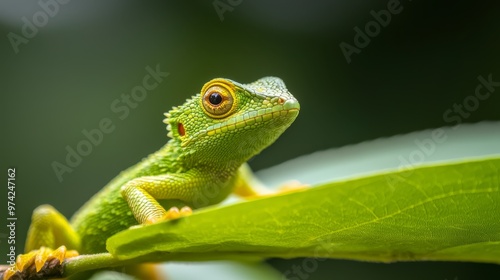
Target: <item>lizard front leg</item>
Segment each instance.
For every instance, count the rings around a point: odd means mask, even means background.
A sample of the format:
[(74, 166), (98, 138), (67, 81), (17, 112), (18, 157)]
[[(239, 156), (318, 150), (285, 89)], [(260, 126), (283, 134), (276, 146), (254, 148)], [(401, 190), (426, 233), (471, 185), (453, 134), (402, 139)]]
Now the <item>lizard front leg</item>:
[(187, 206), (179, 210), (175, 207), (165, 210), (158, 201), (164, 199), (179, 200), (184, 202), (189, 205), (193, 205), (193, 201), (203, 192), (203, 188), (207, 186), (216, 184), (220, 185), (219, 192), (213, 202), (213, 204), (225, 198), (230, 191), (225, 191), (224, 188), (227, 182), (216, 182), (209, 177), (195, 170), (192, 170), (185, 173), (178, 173), (141, 177), (131, 180), (121, 187), (121, 194), (128, 204), (137, 221), (141, 224), (150, 224), (191, 214), (192, 210)]

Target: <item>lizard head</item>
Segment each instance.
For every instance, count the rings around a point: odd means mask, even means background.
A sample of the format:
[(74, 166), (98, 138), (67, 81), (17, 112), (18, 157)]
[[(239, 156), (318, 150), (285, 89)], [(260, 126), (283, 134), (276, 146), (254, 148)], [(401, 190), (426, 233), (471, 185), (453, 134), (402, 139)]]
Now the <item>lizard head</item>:
[(203, 164), (212, 163), (232, 162), (238, 165), (255, 155), (274, 142), (292, 123), (298, 115), (300, 107), (299, 103), (287, 89), (281, 79), (274, 77), (266, 77), (249, 84), (241, 84), (228, 79), (218, 78), (207, 82), (202, 88), (200, 94), (194, 96), (181, 106), (173, 108), (166, 116), (165, 122), (169, 131), (169, 136), (179, 143), (182, 156), (189, 154), (191, 161)]

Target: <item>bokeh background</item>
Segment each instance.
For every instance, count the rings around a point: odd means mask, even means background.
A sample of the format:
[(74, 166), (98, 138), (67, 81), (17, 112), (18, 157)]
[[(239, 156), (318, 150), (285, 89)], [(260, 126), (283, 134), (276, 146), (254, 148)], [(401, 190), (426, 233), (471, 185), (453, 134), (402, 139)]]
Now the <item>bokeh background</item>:
[[(22, 243), (29, 224), (31, 212), (39, 204), (50, 203), (68, 217), (114, 176), (164, 144), (167, 139), (162, 114), (199, 91), (204, 83), (214, 77), (226, 77), (245, 83), (269, 75), (281, 77), (302, 105), (301, 114), (292, 127), (272, 146), (251, 161), (251, 167), (259, 170), (298, 156), (320, 150), (430, 128), (454, 125), (443, 114), (474, 95), (479, 75), (500, 81), (500, 3), (496, 1), (400, 1), (401, 12), (392, 16), (390, 22), (371, 38), (369, 44), (351, 56), (349, 64), (339, 46), (343, 42), (354, 46), (355, 27), (362, 29), (374, 19), (370, 12), (384, 10), (395, 1), (263, 1), (234, 0), (200, 1), (69, 1), (50, 7), (54, 15), (36, 17), (42, 25), (26, 39), (22, 28), (44, 9), (41, 4), (55, 1), (0, 1), (0, 68), (2, 132), (1, 143), (1, 168), (5, 180), (8, 167), (16, 167), (17, 242)], [(500, 269), (497, 265), (461, 263), (413, 263), (379, 264), (337, 260), (324, 262), (306, 279), (499, 279)], [(103, 118), (109, 118), (115, 126), (81, 163), (59, 181), (52, 167), (54, 160), (64, 164), (67, 146), (74, 148), (85, 138), (81, 131), (96, 129)], [(170, 74), (122, 120), (109, 106), (141, 83), (148, 67), (157, 67)], [(471, 123), (487, 120), (500, 120), (500, 86), (460, 120)], [(282, 273), (303, 260), (269, 260)], [(1, 262), (5, 264), (6, 230), (0, 231)], [(25, 38), (12, 45), (12, 33)], [(6, 187), (0, 193), (2, 205), (6, 205)], [(0, 219), (5, 222), (6, 207), (2, 206)]]

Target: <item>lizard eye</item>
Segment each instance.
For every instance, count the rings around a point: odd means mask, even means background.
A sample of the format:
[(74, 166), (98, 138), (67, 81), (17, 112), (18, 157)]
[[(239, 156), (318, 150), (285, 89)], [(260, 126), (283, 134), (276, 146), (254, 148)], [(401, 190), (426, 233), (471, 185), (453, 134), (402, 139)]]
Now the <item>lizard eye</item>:
[(231, 113), (234, 106), (234, 93), (226, 85), (219, 82), (215, 83), (206, 85), (205, 85), (204, 89), (206, 89), (202, 94), (202, 98), (201, 102), (205, 111), (210, 117), (217, 118), (221, 118), (225, 117)]
[(223, 98), (220, 93), (216, 92), (211, 92), (208, 98), (210, 103), (214, 106), (217, 106), (222, 103), (223, 99)]

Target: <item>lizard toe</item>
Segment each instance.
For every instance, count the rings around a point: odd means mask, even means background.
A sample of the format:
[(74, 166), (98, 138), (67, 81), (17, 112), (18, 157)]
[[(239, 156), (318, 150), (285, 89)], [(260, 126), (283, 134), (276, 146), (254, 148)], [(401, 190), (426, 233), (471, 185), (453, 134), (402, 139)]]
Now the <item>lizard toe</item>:
[(193, 212), (192, 208), (188, 207), (189, 206), (185, 206), (180, 209), (180, 213), (181, 217), (183, 217), (191, 215)]
[(66, 258), (74, 257), (79, 255), (76, 250), (67, 250), (65, 246), (61, 246), (54, 250), (47, 247), (42, 247), (38, 250), (34, 250), (28, 253), (19, 255), (16, 261), (15, 267), (9, 268), (4, 275), (4, 279), (8, 279), (14, 274), (19, 271), (20, 272), (28, 270), (34, 263), (36, 272), (39, 272), (44, 266), (48, 262), (52, 260), (57, 259), (60, 265)]
[(6, 280), (12, 279), (11, 278), (12, 276), (16, 274), (16, 272), (17, 272), (15, 267), (13, 266), (9, 267), (8, 269), (4, 271), (3, 278), (1, 279)]
[(166, 213), (165, 217), (169, 220), (172, 219), (176, 219), (180, 217), (181, 217), (181, 215), (180, 211), (178, 207), (171, 207)]
[(185, 206), (180, 209), (176, 206), (172, 207), (161, 215), (152, 216), (147, 219), (145, 223), (146, 225), (150, 224), (154, 224), (159, 222), (177, 219), (181, 217), (188, 216), (192, 214), (192, 210), (189, 206)]

